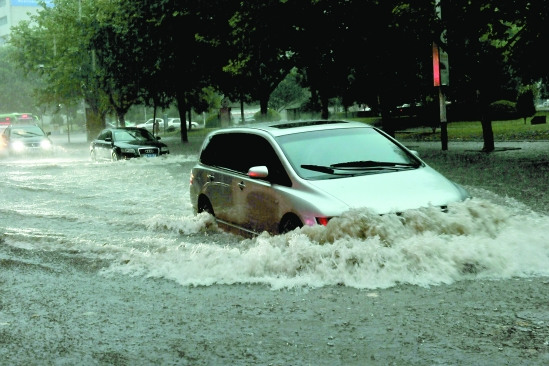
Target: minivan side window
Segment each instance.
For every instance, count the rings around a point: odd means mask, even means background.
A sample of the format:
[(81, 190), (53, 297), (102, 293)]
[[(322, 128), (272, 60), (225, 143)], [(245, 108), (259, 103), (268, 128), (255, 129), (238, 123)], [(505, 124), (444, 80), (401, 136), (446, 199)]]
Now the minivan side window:
[(229, 168), (231, 159), (232, 160), (235, 158), (232, 147), (231, 139), (229, 134), (219, 134), (211, 137), (207, 144), (202, 151), (200, 156), (200, 160), (203, 164), (213, 166), (225, 168)]
[(268, 177), (266, 179), (272, 183), (288, 186), (291, 186), (291, 181), (277, 155), (270, 143), (266, 139), (261, 136), (252, 134), (247, 134), (243, 136), (242, 146), (245, 150), (244, 154), (247, 157), (244, 161), (244, 165), (243, 169), (246, 173), (252, 166), (267, 166), (269, 173)]
[(200, 159), (203, 164), (225, 168), (241, 173), (245, 175), (252, 166), (267, 166), (269, 173), (267, 180), (273, 183), (287, 186), (291, 186), (291, 182), (278, 157), (269, 142), (261, 136), (253, 134), (235, 133), (222, 134), (214, 135), (203, 150)]

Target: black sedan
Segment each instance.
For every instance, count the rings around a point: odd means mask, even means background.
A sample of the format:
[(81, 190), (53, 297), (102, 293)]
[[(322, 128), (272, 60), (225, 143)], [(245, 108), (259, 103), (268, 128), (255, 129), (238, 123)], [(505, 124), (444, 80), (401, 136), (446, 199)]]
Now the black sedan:
[(96, 139), (91, 142), (90, 147), (90, 153), (92, 161), (105, 160), (109, 160), (113, 161), (141, 157), (155, 157), (170, 153), (167, 145), (159, 141), (161, 137), (155, 137), (147, 130), (143, 128), (132, 127), (109, 128), (102, 130)]
[(53, 153), (53, 144), (49, 137), (50, 133), (46, 133), (38, 125), (25, 125), (11, 124), (2, 133), (0, 141), (0, 152), (4, 154), (17, 155), (41, 155)]

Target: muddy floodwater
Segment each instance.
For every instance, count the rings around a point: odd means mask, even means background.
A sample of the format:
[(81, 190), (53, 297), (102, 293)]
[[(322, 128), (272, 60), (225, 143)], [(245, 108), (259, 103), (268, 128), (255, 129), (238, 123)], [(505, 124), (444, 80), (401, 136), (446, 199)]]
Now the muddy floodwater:
[(54, 157), (31, 159), (7, 157), (0, 159), (0, 365), (545, 365), (549, 364), (549, 217), (513, 199), (476, 187), (466, 186), (474, 198), (451, 206), (446, 213), (429, 208), (380, 217), (366, 210), (353, 211), (331, 221), (327, 227), (307, 227), (284, 235), (244, 238), (220, 231), (208, 214), (193, 215), (189, 198), (189, 172), (197, 157), (195, 148), (175, 152), (165, 157), (93, 164), (84, 143), (57, 144)]

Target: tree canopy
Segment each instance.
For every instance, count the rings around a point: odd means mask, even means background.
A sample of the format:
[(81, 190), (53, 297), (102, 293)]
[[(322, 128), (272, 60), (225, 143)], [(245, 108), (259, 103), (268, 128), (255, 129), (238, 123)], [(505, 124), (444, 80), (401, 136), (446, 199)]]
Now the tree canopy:
[[(88, 129), (92, 135), (103, 124), (106, 113), (115, 112), (123, 124), (125, 114), (132, 105), (140, 104), (164, 108), (175, 103), (183, 120), (187, 111), (207, 108), (207, 97), (213, 90), (234, 101), (246, 102), (259, 101), (262, 114), (266, 115), (269, 104), (280, 104), (280, 99), (271, 98), (273, 93), (293, 70), (296, 81), (310, 92), (310, 102), (325, 119), (329, 117), (328, 105), (331, 98), (339, 98), (346, 107), (356, 103), (369, 105), (381, 112), (385, 127), (390, 130), (390, 112), (396, 105), (414, 101), (427, 103), (436, 97), (432, 73), (432, 44), (436, 41), (449, 56), (451, 68), (451, 83), (443, 89), (451, 99), (470, 104), (487, 129), (485, 138), (490, 138), (488, 105), (498, 99), (516, 100), (520, 88), (539, 81), (548, 82), (548, 71), (537, 51), (547, 44), (547, 0), (540, 0), (519, 5), (515, 2), (439, 0), (269, 0), (258, 3), (232, 0), (194, 1), (148, 0), (138, 1), (120, 0), (54, 0), (52, 7), (45, 7), (33, 19), (14, 28), (11, 39), (17, 63), (28, 75), (40, 67), (42, 80), (40, 103), (76, 103), (83, 98), (90, 113)], [(484, 148), (493, 149), (493, 141), (488, 141)], [(187, 130), (182, 128), (182, 140), (186, 141)]]

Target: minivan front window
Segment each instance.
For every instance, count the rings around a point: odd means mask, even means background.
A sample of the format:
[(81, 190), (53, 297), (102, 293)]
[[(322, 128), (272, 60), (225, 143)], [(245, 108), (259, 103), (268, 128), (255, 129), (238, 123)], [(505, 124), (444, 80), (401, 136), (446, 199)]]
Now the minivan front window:
[(280, 136), (277, 140), (293, 168), (299, 176), (305, 179), (326, 179), (353, 175), (368, 174), (416, 168), (422, 163), (386, 137), (374, 128), (344, 128), (306, 132)]

